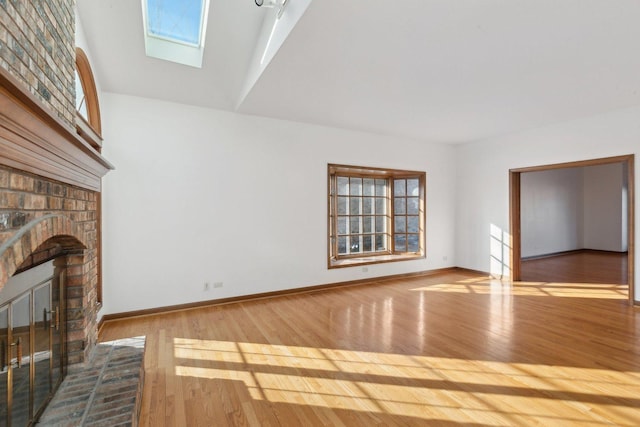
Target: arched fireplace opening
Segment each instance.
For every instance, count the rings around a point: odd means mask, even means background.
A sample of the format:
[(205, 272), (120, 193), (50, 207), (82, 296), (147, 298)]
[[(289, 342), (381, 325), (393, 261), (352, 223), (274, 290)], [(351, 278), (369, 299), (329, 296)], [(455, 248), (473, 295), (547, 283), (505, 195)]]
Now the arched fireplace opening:
[(0, 424), (25, 425), (37, 418), (53, 395), (64, 377), (68, 364), (84, 360), (85, 353), (95, 342), (96, 338), (92, 332), (95, 328), (96, 314), (91, 305), (92, 264), (94, 260), (82, 239), (86, 235), (78, 225), (63, 215), (50, 214), (32, 220), (21, 228), (0, 246), (0, 269), (2, 273), (0, 283)]

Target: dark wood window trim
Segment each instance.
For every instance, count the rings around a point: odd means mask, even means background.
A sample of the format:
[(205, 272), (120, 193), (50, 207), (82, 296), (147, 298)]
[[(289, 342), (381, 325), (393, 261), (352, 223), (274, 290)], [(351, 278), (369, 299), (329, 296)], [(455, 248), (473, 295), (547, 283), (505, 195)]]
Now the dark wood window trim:
[[(425, 258), (426, 190), (426, 172), (343, 165), (328, 164), (328, 268), (336, 268)], [(361, 178), (377, 181), (385, 180), (384, 191), (375, 190), (369, 195), (353, 195), (339, 194), (338, 181), (347, 179), (359, 182)], [(418, 180), (418, 195), (408, 197), (394, 195), (394, 186), (408, 181)], [(339, 212), (339, 200), (363, 199), (356, 211)], [(409, 251), (408, 243), (404, 248), (396, 244), (395, 235), (410, 235), (414, 238), (413, 242), (418, 245), (417, 250)], [(418, 204), (416, 213), (407, 215), (399, 206), (403, 200), (405, 204), (409, 200), (415, 200)], [(351, 249), (344, 250), (345, 239), (352, 249), (351, 238), (364, 245), (361, 252), (350, 253)], [(407, 221), (410, 217), (417, 218), (417, 231), (407, 232), (408, 224), (402, 225), (403, 221)], [(369, 198), (382, 209), (372, 208), (367, 213), (363, 212), (365, 198)], [(356, 222), (360, 221), (362, 225), (356, 226), (357, 231), (353, 232), (351, 224), (352, 218)], [(366, 220), (376, 223), (367, 229), (362, 226)], [(345, 232), (345, 223), (349, 230)], [(382, 221), (382, 227), (377, 226)]]
[[(88, 117), (85, 119), (82, 115), (77, 114), (77, 121), (76, 126), (81, 128), (83, 133), (93, 133), (92, 137), (97, 137), (101, 141), (101, 134), (102, 132), (100, 110), (95, 82), (92, 70), (87, 56), (81, 48), (76, 47), (76, 69), (78, 73), (84, 94)], [(87, 124), (92, 130), (86, 130)], [(99, 149), (101, 147), (95, 147)]]
[[(100, 153), (102, 148), (101, 123), (101, 117), (99, 104), (94, 76), (87, 55), (80, 47), (76, 47), (76, 69), (82, 88), (85, 97), (84, 102), (86, 106), (87, 115), (86, 119), (78, 110), (76, 113), (76, 132)], [(100, 306), (103, 300), (102, 283), (102, 195), (100, 192), (97, 196), (96, 218), (97, 226), (96, 248), (97, 252), (97, 302)]]

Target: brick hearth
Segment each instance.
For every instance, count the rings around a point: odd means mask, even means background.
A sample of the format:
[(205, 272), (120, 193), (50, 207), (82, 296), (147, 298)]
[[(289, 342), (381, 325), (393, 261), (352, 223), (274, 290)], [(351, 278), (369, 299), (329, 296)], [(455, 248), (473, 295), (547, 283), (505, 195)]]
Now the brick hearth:
[(102, 426), (137, 426), (141, 400), (141, 395), (144, 379), (144, 357), (145, 337), (136, 337), (98, 344), (94, 349), (88, 363), (73, 366), (39, 421), (39, 425), (53, 425), (61, 427), (91, 426), (95, 427)]

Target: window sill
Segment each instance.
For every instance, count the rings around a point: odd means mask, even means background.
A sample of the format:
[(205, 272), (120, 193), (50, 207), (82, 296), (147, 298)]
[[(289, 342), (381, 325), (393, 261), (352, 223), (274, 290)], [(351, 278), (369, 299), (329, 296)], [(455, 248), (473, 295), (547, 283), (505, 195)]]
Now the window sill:
[(338, 259), (340, 260), (329, 259), (328, 269), (349, 267), (382, 263), (413, 260), (424, 259), (426, 255), (420, 254), (387, 254), (385, 255), (367, 256), (350, 258)]

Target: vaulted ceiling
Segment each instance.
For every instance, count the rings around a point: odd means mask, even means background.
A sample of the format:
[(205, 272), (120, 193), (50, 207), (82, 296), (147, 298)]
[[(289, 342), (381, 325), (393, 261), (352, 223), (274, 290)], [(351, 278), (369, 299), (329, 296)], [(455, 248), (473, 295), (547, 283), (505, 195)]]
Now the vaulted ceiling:
[[(273, 9), (258, 8), (252, 0), (211, 0), (203, 68), (195, 68), (145, 57), (140, 0), (78, 0), (78, 9), (94, 63), (93, 68), (104, 91), (141, 96), (249, 114), (410, 137), (430, 142), (465, 142), (569, 120), (640, 104), (640, 0), (455, 0), (291, 0), (280, 21), (275, 20)], [(269, 63), (267, 54), (254, 85), (251, 75), (260, 60), (274, 24), (294, 26)]]

